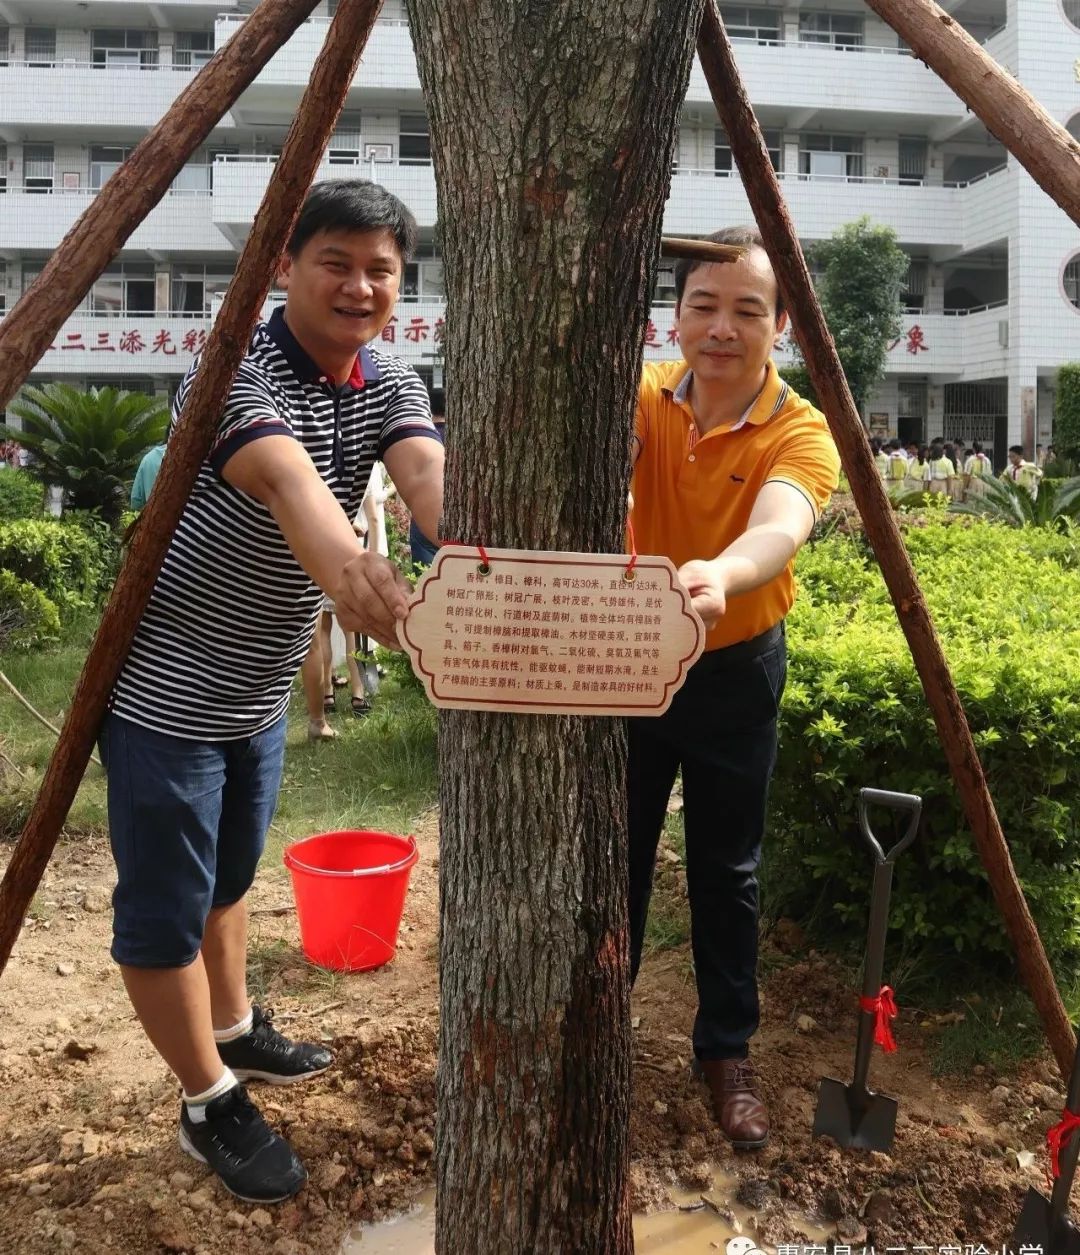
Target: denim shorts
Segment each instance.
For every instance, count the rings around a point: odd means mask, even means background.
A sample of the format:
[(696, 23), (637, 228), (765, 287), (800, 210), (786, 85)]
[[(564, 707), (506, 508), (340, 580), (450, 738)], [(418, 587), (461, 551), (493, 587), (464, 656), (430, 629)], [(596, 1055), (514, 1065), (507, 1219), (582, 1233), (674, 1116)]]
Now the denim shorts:
[(184, 967), (198, 956), (209, 910), (238, 902), (251, 886), (276, 804), (282, 775), (287, 717), (249, 738), (217, 742), (196, 741), (158, 733), (109, 712), (102, 726), (99, 744), (108, 779), (108, 810), (111, 846), (119, 877), (114, 896), (114, 937), (111, 955), (120, 964), (140, 968)]

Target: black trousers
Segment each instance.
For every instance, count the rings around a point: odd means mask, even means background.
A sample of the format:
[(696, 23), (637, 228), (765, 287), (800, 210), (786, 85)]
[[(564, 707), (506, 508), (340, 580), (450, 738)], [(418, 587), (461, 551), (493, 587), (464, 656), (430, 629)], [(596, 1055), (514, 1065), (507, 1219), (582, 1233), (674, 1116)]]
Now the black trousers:
[(694, 666), (666, 714), (658, 718), (629, 718), (628, 805), (629, 849), (629, 908), (632, 979), (639, 969), (657, 848), (676, 771), (682, 768), (687, 875), (692, 944), (699, 1004), (693, 1035), (694, 1054), (703, 1059), (742, 1058), (760, 1020), (756, 973), (758, 950), (758, 869), (765, 824), (768, 787), (776, 757), (778, 706), (786, 680), (786, 650), (782, 623), (751, 641), (704, 654)]

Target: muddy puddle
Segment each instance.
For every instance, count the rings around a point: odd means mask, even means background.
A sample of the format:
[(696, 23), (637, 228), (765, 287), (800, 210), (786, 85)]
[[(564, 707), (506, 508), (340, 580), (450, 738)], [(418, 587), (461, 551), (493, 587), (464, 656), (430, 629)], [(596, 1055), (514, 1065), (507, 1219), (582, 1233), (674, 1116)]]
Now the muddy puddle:
[[(635, 1255), (709, 1255), (718, 1249), (729, 1255), (753, 1255), (758, 1251), (753, 1223), (753, 1212), (732, 1202), (738, 1183), (735, 1178), (717, 1173), (710, 1191), (671, 1190), (672, 1209), (634, 1217)], [(434, 1190), (424, 1192), (410, 1212), (388, 1221), (360, 1226), (345, 1240), (339, 1255), (433, 1255), (435, 1225)], [(801, 1224), (796, 1217), (794, 1224), (804, 1231), (807, 1243), (824, 1244), (826, 1231), (808, 1220)]]

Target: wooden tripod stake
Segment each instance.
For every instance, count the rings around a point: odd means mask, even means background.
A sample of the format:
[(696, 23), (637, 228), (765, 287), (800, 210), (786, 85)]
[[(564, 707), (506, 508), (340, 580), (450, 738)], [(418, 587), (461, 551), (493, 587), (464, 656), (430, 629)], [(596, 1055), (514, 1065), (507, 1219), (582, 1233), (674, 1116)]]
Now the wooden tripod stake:
[(81, 780), (112, 689), (146, 606), (169, 544), (200, 467), (209, 452), (218, 421), (279, 258), (342, 107), (382, 0), (342, 0), (270, 182), (202, 359), (202, 365), (169, 444), (161, 471), (106, 609), (71, 702), (71, 712), (58, 740), (32, 811), (0, 885), (0, 974), (4, 969)]
[[(937, 726), (939, 736), (993, 892), (1016, 953), (1018, 967), (1039, 1014), (1063, 1076), (1069, 1074), (1075, 1050), (1074, 1037), (1047, 958), (1016, 874), (956, 687), (869, 448), (867, 438), (819, 304), (799, 244), (714, 0), (706, 0), (698, 51), (716, 108), (728, 135), (746, 191), (803, 348), (807, 367), (836, 441), (858, 507), (891, 596)], [(879, 12), (888, 6), (872, 3)]]

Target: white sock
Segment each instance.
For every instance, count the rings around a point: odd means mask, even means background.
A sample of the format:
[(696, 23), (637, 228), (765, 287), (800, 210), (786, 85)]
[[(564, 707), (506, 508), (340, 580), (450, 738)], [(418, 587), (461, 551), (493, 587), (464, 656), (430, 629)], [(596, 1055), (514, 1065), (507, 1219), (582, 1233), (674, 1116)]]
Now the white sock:
[(229, 1042), (246, 1035), (252, 1031), (253, 1025), (253, 1012), (250, 1008), (247, 1015), (236, 1024), (228, 1028), (220, 1030), (214, 1030), (214, 1038), (217, 1043)]
[(206, 1121), (206, 1107), (210, 1102), (226, 1093), (239, 1083), (229, 1068), (225, 1068), (220, 1079), (208, 1089), (198, 1095), (189, 1095), (185, 1092), (181, 1095), (192, 1123), (201, 1123)]

